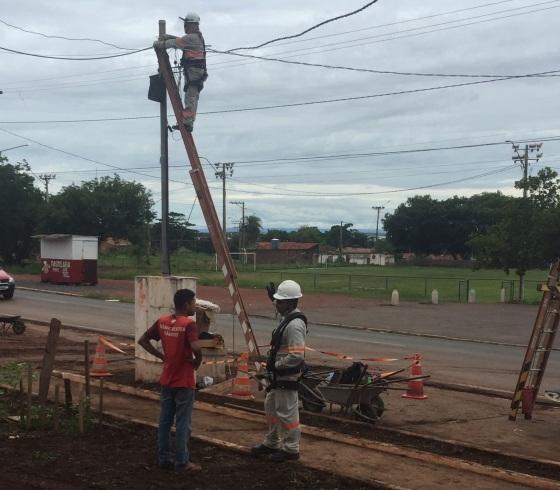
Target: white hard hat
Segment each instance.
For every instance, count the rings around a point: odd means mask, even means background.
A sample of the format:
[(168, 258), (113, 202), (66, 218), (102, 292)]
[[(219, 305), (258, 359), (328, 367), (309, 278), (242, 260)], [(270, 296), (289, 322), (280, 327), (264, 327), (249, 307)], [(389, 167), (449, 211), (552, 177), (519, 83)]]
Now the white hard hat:
[(280, 283), (276, 292), (273, 297), (278, 300), (282, 300), (297, 299), (302, 297), (301, 287), (298, 283), (292, 280), (286, 280)]
[(200, 16), (195, 13), (191, 13), (193, 12), (186, 14), (187, 15), (183, 18), (180, 17), (180, 19), (184, 21), (184, 23), (199, 23), (200, 21)]

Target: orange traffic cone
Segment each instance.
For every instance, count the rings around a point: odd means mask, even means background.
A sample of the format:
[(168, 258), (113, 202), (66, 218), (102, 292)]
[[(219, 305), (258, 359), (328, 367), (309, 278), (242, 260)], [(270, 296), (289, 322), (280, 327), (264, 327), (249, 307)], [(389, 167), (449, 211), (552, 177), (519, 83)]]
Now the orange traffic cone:
[(103, 337), (99, 336), (94, 357), (92, 363), (91, 371), (90, 372), (90, 376), (95, 377), (107, 377), (112, 375), (107, 369), (108, 365), (105, 353), (105, 345)]
[(232, 391), (229, 395), (244, 399), (254, 399), (254, 397), (251, 393), (250, 388), (250, 379), (248, 373), (248, 353), (243, 353), (238, 360), (237, 365), (237, 373), (236, 377), (233, 382), (233, 387)]
[[(404, 398), (407, 398), (419, 400), (423, 400), (427, 398), (423, 391), (423, 380), (419, 379), (415, 380), (409, 380), (408, 385), (407, 392), (401, 396)], [(415, 362), (411, 366), (411, 377), (420, 376), (422, 375), (421, 356), (420, 354), (415, 354), (414, 358)]]

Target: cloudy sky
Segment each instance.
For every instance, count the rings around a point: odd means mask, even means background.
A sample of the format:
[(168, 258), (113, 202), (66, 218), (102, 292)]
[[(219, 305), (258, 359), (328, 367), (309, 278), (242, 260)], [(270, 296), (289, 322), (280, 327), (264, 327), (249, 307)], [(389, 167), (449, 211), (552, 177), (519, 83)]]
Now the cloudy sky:
[[(295, 227), (307, 224), (327, 228), (340, 221), (351, 222), (359, 229), (373, 229), (376, 223), (372, 206), (382, 205), (388, 212), (414, 194), (429, 194), (437, 198), (498, 190), (512, 194), (521, 169), (513, 166), (510, 140), (551, 139), (543, 144), (544, 159), (531, 169), (534, 174), (543, 164), (560, 167), (560, 137), (558, 77), (521, 78), (404, 94), (398, 92), (483, 81), (506, 75), (519, 75), (560, 70), (557, 28), (560, 22), (560, 1), (514, 0), (499, 1), (382, 0), (361, 13), (317, 29), (303, 37), (239, 53), (371, 70), (443, 75), (486, 75), (490, 78), (382, 74), (279, 63), (217, 54), (209, 55), (209, 78), (202, 94), (194, 133), (199, 153), (210, 162), (235, 162), (233, 178), (228, 181), (228, 200), (245, 201), (247, 212), (261, 216), (265, 227)], [(159, 106), (147, 99), (148, 76), (157, 70), (155, 54), (151, 50), (114, 59), (69, 61), (31, 57), (0, 50), (0, 150), (24, 144), (30, 145), (3, 153), (13, 161), (27, 159), (35, 174), (56, 173), (50, 189), (55, 193), (65, 185), (115, 173), (140, 182), (152, 190), (159, 208)], [(0, 47), (48, 56), (91, 57), (118, 54), (124, 50), (96, 42), (61, 40), (20, 31), (10, 25), (53, 36), (99, 39), (123, 48), (149, 47), (157, 35), (158, 19), (166, 19), (168, 32), (181, 34), (183, 26), (177, 17), (186, 13), (178, 2), (138, 0), (134, 2), (57, 0), (52, 2), (0, 0)], [(325, 19), (359, 8), (367, 1), (292, 0), (192, 1), (188, 8), (198, 13), (207, 44), (218, 51), (248, 46), (301, 31)], [(175, 132), (170, 141), (170, 210), (190, 214), (195, 195), (188, 175), (183, 145)], [(384, 96), (289, 107), (233, 112), (223, 111), (378, 95)], [(221, 185), (207, 162), (207, 177), (221, 217)], [(493, 145), (422, 152), (402, 151), (503, 142)], [(241, 218), (238, 206), (228, 206), (228, 228)], [(199, 206), (194, 207), (191, 222), (204, 225)], [(113, 121), (63, 122), (86, 119), (122, 119)]]

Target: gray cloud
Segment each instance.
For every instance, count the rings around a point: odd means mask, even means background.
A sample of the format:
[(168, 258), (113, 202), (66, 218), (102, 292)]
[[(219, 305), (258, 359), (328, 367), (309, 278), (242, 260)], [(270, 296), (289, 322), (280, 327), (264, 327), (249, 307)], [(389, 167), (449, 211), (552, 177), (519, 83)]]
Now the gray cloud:
[[(199, 116), (195, 136), (200, 154), (214, 162), (366, 152), (473, 143), (559, 134), (557, 78), (517, 80), (417, 94), (263, 111)], [(238, 164), (229, 186), (231, 199), (246, 201), (248, 209), (270, 227), (309, 224), (327, 227), (343, 219), (363, 228), (373, 228), (372, 204), (383, 203), (389, 211), (416, 192), (440, 198), (497, 190), (512, 194), (519, 169), (432, 189), (360, 196), (355, 193), (409, 188), (460, 179), (512, 164), (509, 145), (485, 148), (330, 161), (275, 163), (253, 166)], [(414, 34), (413, 28), (442, 29), (450, 26), (433, 24), (526, 6), (528, 10), (556, 6), (556, 2), (530, 8), (537, 0), (514, 0), (492, 7), (337, 36), (267, 47), (255, 53), (264, 56), (373, 36), (379, 37), (353, 42), (364, 45), (339, 50), (340, 44), (315, 49), (328, 51), (308, 55), (304, 52), (277, 55), (310, 62), (406, 71), (465, 73), (530, 73), (560, 68), (560, 54), (556, 48), (560, 8), (389, 41), (383, 39)], [(73, 62), (37, 59), (0, 52), (1, 82), (0, 121), (26, 121), (158, 115), (158, 105), (147, 100), (147, 76), (157, 70), (154, 54), (150, 51), (113, 60)], [(240, 59), (214, 54), (209, 59), (210, 78), (200, 100), (200, 112), (391, 92), (458, 82), (464, 79), (421, 78), (355, 73)], [(167, 19), (169, 32), (181, 33), (176, 2), (135, 2), (134, 7), (109, 1), (83, 2), (58, 1), (49, 3), (27, 2), (5, 5), (0, 16), (6, 21), (32, 30), (71, 37), (94, 37), (134, 49), (150, 45), (156, 35), (158, 18)], [(218, 50), (247, 45), (294, 32), (361, 3), (346, 5), (330, 0), (288, 1), (203, 2), (198, 0), (188, 7), (200, 13), (206, 41)], [(147, 120), (75, 124), (0, 124), (3, 128), (61, 149), (123, 168), (159, 165), (159, 121)], [(380, 2), (360, 15), (312, 32), (311, 38), (390, 23), (485, 3), (453, 4), (444, 0)], [(35, 172), (58, 171), (54, 192), (72, 182), (114, 172), (114, 170), (32, 145), (6, 154), (10, 159), (27, 158)], [(0, 26), (0, 45), (24, 51), (66, 55), (112, 53), (116, 50), (100, 44), (47, 39)], [(173, 164), (185, 164), (185, 169), (172, 169), (170, 177), (185, 184), (172, 184), (171, 210), (189, 213), (194, 197), (182, 143), (170, 140), (170, 159)], [(159, 200), (158, 169), (145, 170), (153, 179), (129, 173), (123, 176), (145, 183)], [(556, 167), (560, 145), (551, 141), (544, 146), (545, 157)], [(207, 177), (219, 210), (221, 206), (220, 183), (209, 170)], [(0, 149), (21, 144), (21, 140), (0, 132)], [(315, 197), (311, 193), (346, 193), (344, 197)], [(200, 210), (196, 206), (192, 220), (202, 225)], [(232, 207), (229, 214), (236, 221), (239, 211)], [(93, 170), (83, 174), (61, 172), (75, 170)]]

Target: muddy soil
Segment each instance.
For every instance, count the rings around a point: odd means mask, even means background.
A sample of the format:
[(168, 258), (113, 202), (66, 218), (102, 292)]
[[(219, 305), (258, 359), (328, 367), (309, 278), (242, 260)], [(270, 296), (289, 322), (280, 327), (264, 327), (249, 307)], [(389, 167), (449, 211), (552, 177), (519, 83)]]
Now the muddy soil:
[(98, 426), (90, 433), (85, 435), (44, 432), (19, 432), (12, 426), (0, 422), (0, 456), (3, 466), (0, 488), (71, 490), (81, 488), (110, 489), (121, 488), (152, 489), (240, 489), (244, 488), (267, 489), (301, 488), (326, 489), (362, 489), (379, 488), (349, 479), (309, 469), (297, 463), (275, 465), (265, 460), (254, 459), (247, 455), (196, 441), (190, 443), (192, 459), (202, 465), (202, 473), (188, 475), (179, 471), (160, 470), (156, 464), (156, 431), (136, 426)]

